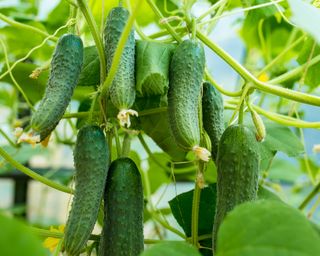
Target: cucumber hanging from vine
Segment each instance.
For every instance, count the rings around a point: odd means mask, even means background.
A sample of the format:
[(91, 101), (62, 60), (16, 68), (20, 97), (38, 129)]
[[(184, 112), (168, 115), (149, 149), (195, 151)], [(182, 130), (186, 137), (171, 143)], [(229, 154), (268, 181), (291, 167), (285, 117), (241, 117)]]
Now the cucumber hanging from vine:
[(219, 147), (217, 159), (217, 190), (216, 213), (214, 221), (213, 234), (213, 245), (215, 246), (220, 225), (228, 213), (236, 206), (244, 202), (255, 200), (257, 196), (260, 162), (259, 147), (255, 136), (253, 132), (243, 125), (232, 125), (227, 128), (222, 135), (219, 143)]
[(83, 59), (83, 45), (82, 40), (78, 36), (71, 34), (66, 34), (60, 37), (54, 52), (51, 63), (51, 69), (49, 78), (44, 96), (42, 99), (38, 108), (34, 113), (31, 120), (31, 126), (36, 135), (40, 135), (40, 141), (43, 141), (55, 128), (59, 122), (71, 100), (73, 93), (73, 91), (78, 81), (81, 70)]
[(205, 130), (209, 136), (211, 141), (212, 151), (211, 149), (212, 158), (215, 162), (217, 154), (219, 141), (222, 134), (224, 130), (223, 100), (222, 96), (218, 90), (206, 81), (203, 85), (202, 108), (202, 114), (203, 126)]
[[(130, 119), (130, 115), (134, 115), (136, 116), (139, 114), (134, 110), (130, 109), (134, 103), (136, 93), (135, 90), (135, 47), (134, 30), (132, 29), (126, 42), (121, 58), (117, 72), (109, 89), (110, 99), (114, 106), (118, 108), (119, 112), (117, 116), (121, 126), (125, 126), (130, 127), (131, 124)], [(107, 73), (110, 70), (113, 60), (114, 55), (116, 50), (122, 33), (129, 17), (129, 13), (128, 10), (122, 7), (115, 7), (109, 13), (104, 31), (105, 54), (107, 62)]]
[(200, 128), (201, 126), (199, 118), (200, 109), (202, 80), (205, 66), (205, 57), (204, 50), (201, 44), (193, 40), (185, 40), (177, 47), (173, 55), (170, 66), (170, 72), (168, 98), (168, 116), (171, 130), (177, 144), (186, 151), (192, 150), (200, 160), (209, 161), (210, 152), (206, 149), (200, 146)]
[(97, 219), (99, 208), (103, 195), (109, 164), (109, 151), (105, 136), (101, 128), (97, 126), (87, 125), (82, 127), (79, 131), (74, 151), (75, 177), (75, 190), (71, 210), (69, 214), (65, 230), (65, 235), (64, 239), (65, 249), (68, 255), (73, 256), (79, 255), (88, 240)]

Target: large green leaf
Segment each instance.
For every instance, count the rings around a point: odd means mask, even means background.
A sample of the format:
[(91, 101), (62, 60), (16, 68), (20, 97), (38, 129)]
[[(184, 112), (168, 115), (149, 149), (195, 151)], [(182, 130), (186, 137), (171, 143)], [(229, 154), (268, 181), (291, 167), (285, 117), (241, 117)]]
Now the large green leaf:
[(319, 32), (318, 24), (320, 24), (320, 10), (318, 9), (314, 6), (305, 1), (297, 0), (288, 0), (288, 2), (291, 8), (292, 14), (291, 20), (300, 28), (314, 37), (315, 40), (319, 43), (320, 43), (320, 30)]
[(296, 163), (292, 163), (287, 159), (277, 158), (272, 161), (272, 163), (268, 172), (268, 178), (274, 181), (279, 181), (293, 183), (297, 181), (297, 180), (303, 173)]
[(151, 247), (139, 255), (142, 256), (172, 256), (201, 256), (201, 255), (197, 250), (197, 249), (190, 244), (185, 242), (172, 242), (166, 241), (168, 242), (163, 242), (155, 245)]
[(48, 254), (42, 245), (40, 240), (22, 223), (14, 219), (8, 217), (0, 213), (0, 224), (1, 228), (0, 237), (0, 241), (1, 255), (14, 256), (19, 256), (23, 255), (28, 256), (39, 256), (48, 255)]
[(245, 203), (235, 208), (225, 219), (219, 229), (217, 244), (217, 256), (279, 256), (309, 256), (320, 255), (320, 238), (307, 219), (297, 210), (283, 203), (273, 200), (257, 200), (259, 201)]

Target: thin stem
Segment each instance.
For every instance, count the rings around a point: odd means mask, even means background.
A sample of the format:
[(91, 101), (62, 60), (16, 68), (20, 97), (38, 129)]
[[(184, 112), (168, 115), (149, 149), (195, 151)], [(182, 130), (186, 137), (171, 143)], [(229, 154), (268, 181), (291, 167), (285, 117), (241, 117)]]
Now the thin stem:
[(260, 81), (256, 78), (245, 68), (234, 59), (230, 55), (217, 45), (211, 41), (208, 37), (198, 30), (197, 31), (197, 35), (199, 39), (217, 54), (225, 61), (236, 71), (241, 75), (244, 79), (253, 83), (255, 88), (271, 94), (274, 94), (289, 99), (303, 103), (309, 104), (311, 105), (320, 106), (320, 97), (319, 97), (305, 93), (295, 91), (285, 88)]
[(18, 170), (22, 172), (28, 176), (48, 186), (60, 191), (67, 193), (73, 193), (73, 190), (68, 187), (65, 186), (57, 183), (36, 173), (30, 169), (24, 166), (15, 160), (1, 147), (0, 148), (0, 155), (9, 163)]
[(81, 0), (77, 0), (78, 5), (86, 20), (96, 45), (100, 62), (100, 83), (103, 83), (105, 79), (106, 75), (106, 62), (105, 57), (104, 50), (101, 37), (100, 37), (97, 25), (91, 12), (87, 4), (87, 1)]
[(118, 132), (116, 124), (114, 124), (114, 129), (113, 127), (114, 131), (115, 138), (117, 153), (117, 157), (118, 159), (121, 155), (121, 146)]
[(165, 112), (167, 111), (167, 107), (158, 107), (160, 108), (155, 108), (151, 109), (143, 110), (139, 112), (139, 117), (149, 115), (160, 113)]
[(257, 75), (257, 77), (264, 73), (275, 65), (275, 63), (276, 63), (282, 59), (287, 53), (298, 45), (303, 42), (306, 37), (307, 36), (303, 35), (294, 42), (287, 47), (276, 57), (265, 66), (263, 67), (265, 68), (261, 69)]
[[(47, 32), (35, 27), (18, 22), (9, 18), (3, 14), (0, 13), (0, 20), (1, 20), (14, 27), (31, 31), (36, 33), (44, 37), (46, 37), (50, 36)], [(59, 39), (55, 37), (51, 37), (50, 40), (55, 41), (56, 41)]]
[(241, 124), (239, 125), (243, 124), (244, 112), (244, 101), (242, 101), (242, 102), (239, 109), (238, 120), (238, 124)]
[(226, 1), (224, 0), (220, 0), (218, 1), (214, 4), (205, 12), (197, 18), (197, 22), (199, 22), (205, 18), (207, 16), (212, 13), (224, 2)]
[(21, 87), (17, 82), (14, 77), (12, 73), (12, 67), (10, 67), (7, 50), (5, 44), (2, 39), (0, 39), (0, 43), (3, 49), (5, 59), (8, 71), (6, 73), (8, 72), (12, 81), (18, 90), (21, 94), (24, 99), (31, 110), (34, 111), (34, 108), (32, 104), (22, 88)]
[[(199, 214), (199, 209), (201, 192), (201, 188), (200, 188), (198, 183), (196, 179), (193, 195), (192, 208), (191, 233), (191, 236), (192, 244), (197, 247), (198, 247), (198, 232)], [(199, 163), (198, 165), (196, 177), (197, 178), (200, 172), (201, 172)]]
[(2, 134), (2, 135), (8, 142), (12, 147), (18, 148), (19, 146), (12, 140), (10, 138), (3, 130), (3, 129), (0, 128), (0, 134)]
[(129, 134), (127, 133), (125, 133), (122, 146), (122, 154), (121, 152), (122, 157), (126, 157), (128, 156), (130, 152), (131, 142), (131, 138)]
[(114, 79), (115, 76), (121, 59), (122, 53), (126, 44), (127, 40), (132, 28), (135, 18), (142, 3), (142, 0), (137, 0), (137, 3), (130, 16), (128, 20), (126, 25), (123, 30), (120, 38), (115, 52), (113, 57), (111, 66), (107, 77), (102, 86), (100, 90), (101, 92), (100, 98), (104, 98), (107, 93), (109, 87)]
[(320, 181), (307, 196), (303, 201), (298, 208), (299, 210), (303, 210), (314, 197), (319, 193), (320, 189)]
[(146, 151), (148, 155), (157, 165), (165, 170), (170, 171), (171, 171), (170, 168), (169, 168), (156, 159), (151, 151), (148, 146), (144, 139), (142, 134), (140, 132), (138, 135), (138, 138), (145, 151)]
[[(155, 4), (154, 1), (150, 0), (146, 0), (149, 5), (152, 9), (153, 11), (158, 17), (161, 20), (165, 18), (162, 14), (161, 12)], [(169, 23), (168, 24), (167, 22), (163, 24), (165, 27), (175, 39), (178, 42), (182, 42), (182, 39), (180, 37)]]
[(206, 79), (209, 80), (210, 83), (214, 85), (215, 88), (223, 94), (230, 97), (236, 97), (241, 96), (242, 92), (242, 90), (241, 90), (234, 92), (230, 92), (221, 87), (213, 78), (210, 74), (208, 70), (206, 68), (205, 73)]

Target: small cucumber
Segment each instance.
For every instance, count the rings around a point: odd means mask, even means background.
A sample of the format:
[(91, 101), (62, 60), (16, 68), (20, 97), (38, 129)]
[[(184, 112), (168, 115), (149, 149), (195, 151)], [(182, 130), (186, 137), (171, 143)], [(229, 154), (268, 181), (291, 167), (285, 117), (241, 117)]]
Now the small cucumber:
[[(118, 118), (122, 126), (130, 126), (130, 120), (129, 115), (134, 115), (137, 113), (130, 109), (134, 103), (136, 93), (135, 92), (135, 47), (134, 30), (131, 30), (123, 51), (121, 57), (117, 72), (109, 89), (110, 98), (115, 107), (117, 107), (119, 111)], [(107, 62), (107, 73), (110, 70), (117, 47), (124, 28), (128, 20), (129, 16), (128, 10), (122, 7), (115, 7), (109, 13), (104, 31), (105, 54)]]
[(76, 171), (75, 176), (75, 190), (71, 210), (69, 214), (65, 229), (64, 243), (67, 254), (73, 256), (79, 255), (88, 240), (97, 219), (99, 208), (102, 199), (109, 163), (109, 152), (107, 143), (102, 129), (97, 126), (88, 125), (82, 127), (79, 131), (74, 151), (74, 162)]
[(104, 224), (100, 244), (99, 255), (112, 256), (138, 256), (143, 250), (144, 245), (143, 232), (143, 191), (141, 177), (138, 169), (134, 162), (128, 158), (120, 158), (112, 162), (109, 170), (106, 185), (104, 197), (105, 215)]
[(49, 78), (44, 96), (37, 110), (33, 115), (31, 121), (31, 126), (34, 132), (40, 135), (40, 141), (43, 141), (55, 128), (59, 122), (71, 100), (73, 93), (73, 91), (78, 81), (81, 70), (83, 59), (83, 45), (80, 37), (72, 34), (66, 34), (60, 37), (55, 49), (51, 63), (51, 69)]
[(236, 206), (244, 202), (255, 200), (257, 196), (258, 186), (258, 181), (260, 162), (259, 147), (253, 132), (243, 125), (234, 125), (228, 127), (224, 132), (220, 140), (217, 159), (217, 191), (216, 212), (213, 230), (213, 244), (215, 245), (219, 228), (223, 220), (230, 211)]
[(184, 150), (193, 150), (199, 158), (208, 161), (208, 156), (210, 153), (205, 149), (199, 147), (200, 141), (200, 123), (199, 117), (200, 109), (202, 80), (205, 64), (205, 56), (203, 48), (201, 44), (192, 40), (185, 40), (175, 50), (170, 66), (170, 81), (168, 95), (168, 116), (171, 130), (177, 144)]
[(211, 151), (212, 159), (215, 161), (217, 154), (219, 141), (222, 134), (224, 130), (223, 100), (222, 96), (218, 90), (206, 81), (203, 85), (202, 108), (202, 114), (203, 126), (205, 130), (209, 136), (211, 141), (211, 146), (212, 150)]
[(136, 43), (136, 90), (139, 97), (142, 97), (158, 95), (165, 95), (167, 92), (169, 84), (169, 67), (171, 58), (174, 50), (176, 46), (173, 44), (169, 44), (137, 40)]

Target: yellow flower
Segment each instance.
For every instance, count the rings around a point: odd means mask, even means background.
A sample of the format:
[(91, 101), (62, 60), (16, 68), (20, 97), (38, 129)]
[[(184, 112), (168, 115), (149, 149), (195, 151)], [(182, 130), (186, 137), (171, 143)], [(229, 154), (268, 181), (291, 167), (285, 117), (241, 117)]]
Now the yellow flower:
[[(43, 243), (44, 247), (49, 249), (51, 251), (49, 252), (54, 252), (61, 239), (59, 238), (57, 238), (49, 237), (45, 239)], [(58, 232), (63, 233), (64, 231), (65, 225), (61, 225), (57, 227), (59, 228), (57, 229), (52, 226), (50, 227), (50, 231), (54, 232)]]
[(258, 80), (263, 81), (261, 82), (266, 82), (270, 79), (269, 78), (268, 74), (264, 72), (263, 74), (262, 72), (262, 74), (258, 76)]

